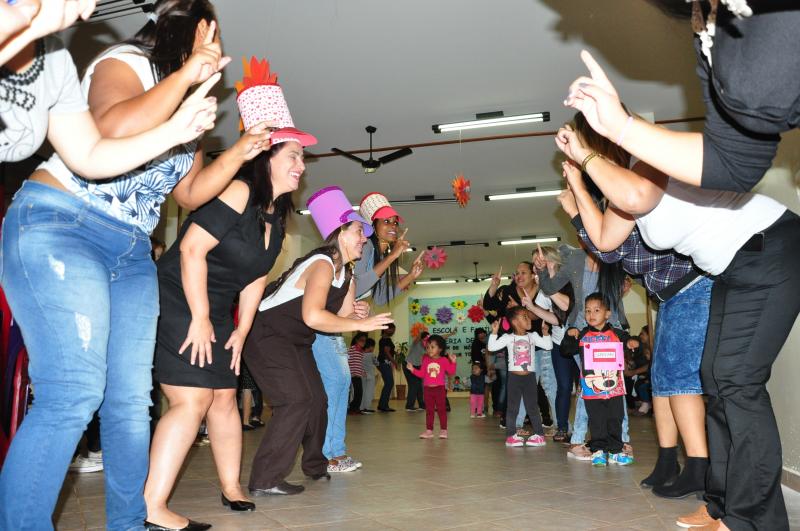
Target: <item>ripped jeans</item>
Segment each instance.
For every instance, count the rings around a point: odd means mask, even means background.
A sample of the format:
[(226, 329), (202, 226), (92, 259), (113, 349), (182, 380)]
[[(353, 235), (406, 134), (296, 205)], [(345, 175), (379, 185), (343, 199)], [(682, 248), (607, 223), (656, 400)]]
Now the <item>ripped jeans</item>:
[(73, 453), (94, 412), (99, 409), (105, 481), (107, 528), (117, 530), (142, 529), (146, 513), (143, 490), (148, 468), (151, 375), (158, 310), (158, 289), (155, 266), (150, 256), (149, 236), (139, 229), (111, 217), (73, 195), (39, 183), (27, 181), (15, 197), (3, 223), (0, 281), (22, 333), (30, 358), (29, 371), (35, 394), (33, 405), (12, 442), (0, 476), (0, 529), (52, 529), (51, 518)]

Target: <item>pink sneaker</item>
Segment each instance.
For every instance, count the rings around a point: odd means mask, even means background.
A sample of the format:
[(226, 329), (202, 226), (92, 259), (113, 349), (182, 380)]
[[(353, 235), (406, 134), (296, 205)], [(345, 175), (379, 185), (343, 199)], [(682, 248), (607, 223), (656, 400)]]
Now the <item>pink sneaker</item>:
[(439, 437), (441, 439), (448, 439), (448, 434), (447, 430), (440, 430)]
[(434, 435), (433, 434), (432, 430), (426, 430), (426, 431), (420, 434), (419, 437), (419, 438), (424, 439), (432, 439)]
[(506, 439), (505, 444), (508, 447), (523, 447), (525, 443), (525, 439), (516, 434), (514, 434)]
[(546, 444), (545, 438), (541, 435), (536, 434), (527, 439), (525, 446), (539, 447), (547, 445)]

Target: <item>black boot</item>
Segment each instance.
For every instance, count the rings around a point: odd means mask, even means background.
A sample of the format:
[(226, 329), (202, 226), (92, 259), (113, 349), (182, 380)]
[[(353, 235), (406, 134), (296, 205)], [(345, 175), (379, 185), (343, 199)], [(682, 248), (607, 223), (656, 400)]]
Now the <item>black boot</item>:
[(680, 467), (677, 460), (677, 447), (664, 448), (660, 446), (658, 456), (653, 472), (639, 483), (642, 488), (653, 488), (657, 486), (662, 486), (671, 483), (677, 479), (680, 471)]
[(660, 497), (674, 499), (684, 498), (694, 494), (699, 497), (704, 493), (706, 472), (708, 468), (708, 459), (697, 457), (687, 457), (686, 463), (682, 472), (677, 479), (670, 485), (653, 486), (653, 493)]

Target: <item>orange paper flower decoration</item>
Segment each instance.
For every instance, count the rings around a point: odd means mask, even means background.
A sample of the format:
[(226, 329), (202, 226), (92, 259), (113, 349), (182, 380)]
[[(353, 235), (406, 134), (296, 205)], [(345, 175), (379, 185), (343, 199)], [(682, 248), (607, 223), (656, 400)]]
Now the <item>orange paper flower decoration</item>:
[(252, 87), (262, 85), (276, 85), (278, 81), (277, 74), (270, 72), (270, 67), (269, 62), (265, 59), (258, 60), (255, 56), (252, 56), (248, 64), (247, 57), (243, 57), (243, 79), (235, 83), (237, 93), (241, 94), (245, 90)]
[(464, 208), (470, 199), (471, 184), (470, 180), (466, 180), (462, 174), (458, 174), (452, 182), (453, 193), (460, 207)]
[(422, 332), (428, 332), (428, 328), (424, 323), (418, 322), (413, 325), (412, 326), (410, 331), (412, 339), (417, 340), (420, 336)]
[(425, 261), (428, 268), (433, 269), (439, 269), (445, 264), (447, 259), (447, 255), (444, 249), (435, 246), (428, 250), (424, 252), (423, 258)]

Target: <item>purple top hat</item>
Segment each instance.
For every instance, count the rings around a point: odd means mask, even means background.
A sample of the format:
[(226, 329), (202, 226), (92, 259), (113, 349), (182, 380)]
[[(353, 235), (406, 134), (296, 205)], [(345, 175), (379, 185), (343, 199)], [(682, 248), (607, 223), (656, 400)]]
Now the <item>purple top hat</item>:
[(364, 235), (369, 238), (374, 232), (373, 226), (356, 212), (340, 187), (336, 186), (329, 186), (321, 189), (313, 194), (308, 200), (306, 204), (316, 225), (324, 240), (336, 229), (350, 222), (357, 221), (363, 224)]

